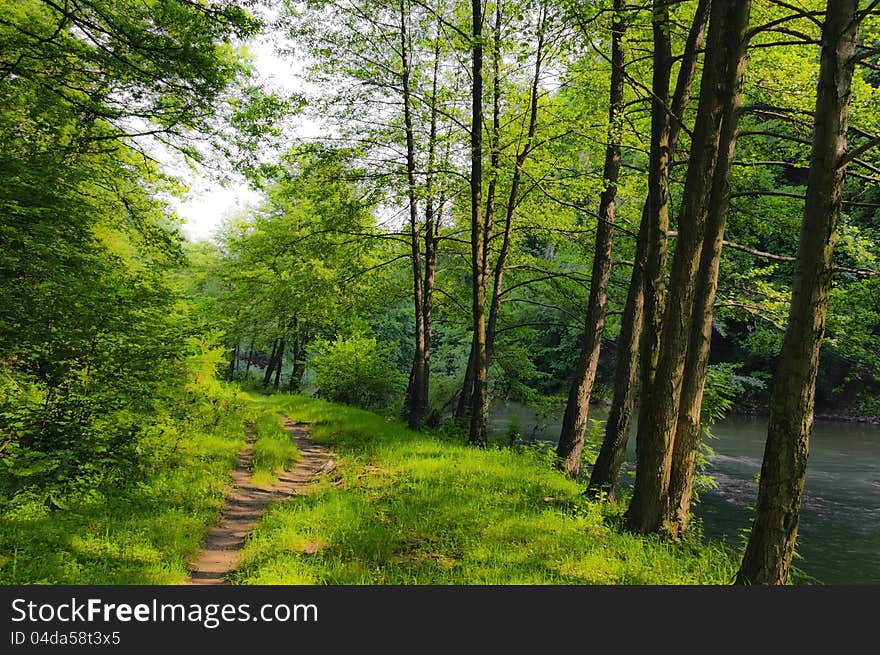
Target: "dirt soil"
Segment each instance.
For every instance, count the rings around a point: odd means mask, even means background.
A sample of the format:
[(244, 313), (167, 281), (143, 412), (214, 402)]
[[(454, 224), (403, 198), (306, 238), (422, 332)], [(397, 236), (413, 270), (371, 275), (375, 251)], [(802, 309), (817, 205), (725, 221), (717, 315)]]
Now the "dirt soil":
[(198, 556), (191, 567), (191, 576), (187, 584), (194, 585), (229, 585), (229, 577), (236, 570), (246, 538), (251, 533), (270, 502), (282, 501), (294, 495), (309, 493), (309, 487), (314, 480), (332, 470), (335, 466), (332, 453), (309, 438), (307, 424), (291, 422), (285, 415), (282, 419), (299, 451), (299, 458), (292, 469), (281, 473), (276, 484), (270, 487), (257, 487), (251, 483), (255, 436), (252, 429), (248, 429), (248, 439), (238, 458), (232, 477), (233, 485), (227, 497), (219, 524), (208, 532)]

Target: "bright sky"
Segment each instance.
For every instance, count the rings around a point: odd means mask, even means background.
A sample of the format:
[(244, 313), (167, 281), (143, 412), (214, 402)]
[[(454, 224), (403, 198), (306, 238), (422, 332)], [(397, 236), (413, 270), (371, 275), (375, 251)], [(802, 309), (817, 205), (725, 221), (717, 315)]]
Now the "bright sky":
[[(195, 172), (179, 166), (171, 166), (190, 191), (184, 199), (172, 198), (170, 203), (184, 221), (182, 231), (191, 240), (210, 239), (226, 217), (237, 214), (259, 203), (263, 196), (251, 188), (244, 179), (234, 180), (222, 186), (209, 171)], [(298, 64), (292, 60), (276, 55), (275, 45), (266, 38), (247, 45), (254, 58), (258, 79), (279, 90), (286, 91), (302, 88), (304, 82), (297, 74)], [(314, 130), (314, 126), (304, 126), (307, 132)]]

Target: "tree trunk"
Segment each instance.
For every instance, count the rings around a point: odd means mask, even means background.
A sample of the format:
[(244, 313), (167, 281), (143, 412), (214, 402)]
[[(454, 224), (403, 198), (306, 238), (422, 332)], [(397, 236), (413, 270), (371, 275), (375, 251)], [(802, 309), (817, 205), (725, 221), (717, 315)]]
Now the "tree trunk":
[(236, 371), (238, 366), (238, 362), (240, 351), (240, 347), (238, 341), (234, 344), (232, 356), (228, 369), (228, 380), (234, 380)]
[(822, 44), (810, 168), (787, 326), (772, 392), (768, 432), (752, 529), (737, 579), (739, 584), (785, 584), (788, 579), (796, 538), (813, 418), (816, 375), (832, 276), (832, 258), (844, 187), (846, 138), (854, 61), (859, 24), (857, 0), (829, 0), (822, 30)]
[[(642, 401), (637, 436), (637, 471), (633, 497), (627, 513), (627, 522), (630, 529), (640, 533), (659, 532), (668, 516), (668, 497), (672, 447), (680, 402), (681, 387), (693, 313), (693, 287), (699, 265), (710, 193), (717, 161), (723, 114), (733, 99), (750, 8), (750, 0), (716, 0), (712, 3), (699, 105), (678, 224), (678, 238), (671, 269), (668, 299), (663, 317), (662, 335), (655, 373)], [(643, 355), (652, 352), (643, 333)], [(667, 154), (661, 166), (668, 171), (668, 143)], [(667, 203), (668, 190), (661, 201)]]
[(471, 141), (471, 219), (473, 342), (474, 382), (471, 398), (471, 410), (469, 440), (474, 445), (483, 446), (487, 444), (486, 424), (487, 402), (487, 363), (485, 305), (486, 288), (484, 283), (485, 273), (483, 269), (485, 228), (482, 213), (482, 132), (483, 114), (482, 105), (483, 85), (482, 0), (472, 0), (472, 92)]
[(402, 87), (406, 149), (406, 162), (413, 286), (413, 299), (415, 318), (415, 347), (406, 399), (407, 421), (411, 429), (419, 429), (423, 420), (427, 399), (426, 395), (427, 387), (425, 364), (425, 352), (426, 348), (421, 264), (420, 257), (420, 242), (417, 210), (416, 161), (410, 86), (410, 70), (409, 39), (407, 25), (406, 0), (400, 0), (401, 83)]
[[(655, 230), (656, 243), (648, 244), (649, 213), (650, 199), (645, 199), (636, 246), (636, 254), (617, 343), (612, 405), (606, 422), (603, 443), (592, 471), (587, 493), (594, 497), (604, 492), (613, 501), (630, 431), (639, 361), (639, 351), (644, 311), (644, 282), (647, 271), (649, 249), (660, 254), (654, 259), (660, 271), (665, 270), (666, 228)], [(690, 97), (690, 93), (704, 39), (710, 4), (710, 0), (700, 0), (689, 34), (679, 71), (671, 109), (673, 115), (682, 118)], [(653, 94), (659, 98), (667, 98), (671, 64), (668, 39), (661, 33), (661, 40), (655, 44)], [(664, 118), (658, 124), (660, 130), (669, 130), (668, 145), (670, 165), (673, 159), (682, 122)], [(662, 22), (666, 20), (666, 12), (655, 12), (655, 17)], [(652, 134), (652, 142), (660, 143), (662, 137), (659, 133), (656, 138)], [(651, 316), (651, 325), (657, 324)], [(650, 277), (658, 278), (655, 271)]]
[[(501, 112), (501, 57), (500, 52), (501, 10), (500, 5), (496, 8), (493, 41), (492, 125), (490, 144), (490, 177), (487, 190), (485, 209), (483, 219), (481, 273), (482, 294), (485, 299), (487, 294), (489, 271), (489, 245), (495, 214), (499, 162), (500, 158)], [(477, 370), (477, 358), (475, 354), (477, 340), (472, 338), (463, 384), (453, 416), (459, 420), (471, 417), (474, 400), (475, 383), (479, 373), (487, 378), (489, 362), (489, 329), (487, 325), (486, 348), (487, 352), (485, 365), (487, 370), (481, 372)]]
[(540, 79), (544, 52), (544, 45), (546, 10), (542, 4), (538, 21), (538, 37), (534, 70), (530, 91), (529, 120), (525, 142), (515, 157), (514, 166), (506, 208), (503, 237), (495, 267), (487, 330), (487, 356), (490, 365), (492, 359), (503, 286), (503, 279), (506, 262), (510, 251), (510, 246), (513, 229), (513, 223), (518, 201), (519, 190), (524, 165), (531, 152), (537, 127)]
[(245, 374), (246, 379), (249, 375), (249, 371), (252, 364), (253, 357), (254, 353), (254, 349), (255, 339), (253, 336), (251, 339), (247, 357), (246, 367)]
[(434, 193), (438, 114), (437, 107), (437, 94), (440, 60), (441, 23), (438, 18), (435, 37), (430, 108), (430, 122), (428, 148), (428, 161), (425, 188), (426, 197), (424, 238), (425, 248), (425, 264), (423, 290), (423, 308), (422, 313), (424, 342), (424, 387), (422, 391), (426, 410), (428, 405), (430, 379), (433, 297), (439, 239), (439, 226), (445, 200), (442, 192), (435, 206)]
[(605, 426), (604, 438), (587, 487), (587, 494), (594, 498), (605, 492), (609, 501), (614, 501), (615, 489), (624, 457), (630, 429), (639, 353), (639, 337), (642, 327), (644, 300), (643, 277), (646, 263), (647, 247), (647, 210), (643, 214), (637, 239), (636, 256), (621, 323), (621, 330), (617, 341), (612, 403)]
[(269, 358), (266, 370), (264, 376), (263, 387), (267, 387), (271, 381), (273, 370), (274, 372), (275, 361), (278, 343), (277, 337), (273, 342), (271, 354)]
[(696, 453), (699, 446), (702, 426), (701, 421), (702, 400), (710, 351), (714, 303), (717, 289), (720, 261), (730, 197), (730, 173), (736, 148), (738, 126), (742, 108), (744, 75), (747, 61), (747, 43), (743, 43), (733, 98), (724, 115), (719, 148), (719, 158), (714, 175), (700, 265), (696, 282), (692, 325), (681, 395), (681, 400), (673, 444), (669, 494), (669, 526), (674, 535), (684, 534), (688, 528), (696, 462)]
[(285, 338), (281, 337), (276, 358), (276, 364), (274, 384), (274, 388), (278, 389), (280, 385), (280, 381), (283, 367), (283, 359), (285, 348)]
[(621, 160), (621, 143), (623, 122), (623, 102), (625, 78), (622, 39), (625, 28), (622, 14), (625, 4), (624, 0), (615, 0), (612, 33), (611, 75), (608, 141), (603, 172), (605, 188), (601, 196), (598, 218), (587, 315), (579, 356), (563, 419), (562, 427), (556, 453), (560, 459), (560, 466), (570, 477), (577, 478), (580, 466), (580, 458), (584, 445), (590, 398), (598, 363), (607, 308), (607, 288), (610, 277), (617, 189)]
[[(422, 314), (425, 345), (423, 356), (424, 384), (422, 394), (424, 401), (423, 411), (427, 410), (429, 395), (431, 355), (433, 296), (435, 281), (437, 254), (437, 240), (436, 227), (433, 204), (433, 200), (429, 197), (427, 201), (425, 223), (425, 258), (423, 308)], [(430, 194), (430, 183), (427, 188)]]

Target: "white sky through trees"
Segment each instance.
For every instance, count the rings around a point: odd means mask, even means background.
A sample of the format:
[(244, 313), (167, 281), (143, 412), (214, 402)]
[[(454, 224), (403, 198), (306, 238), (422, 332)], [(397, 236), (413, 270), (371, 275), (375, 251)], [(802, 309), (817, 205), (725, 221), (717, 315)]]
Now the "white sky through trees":
[[(216, 173), (202, 167), (195, 171), (185, 166), (170, 165), (173, 172), (189, 190), (184, 198), (171, 198), (169, 202), (183, 222), (181, 230), (192, 241), (211, 239), (226, 218), (243, 212), (259, 203), (264, 196), (256, 191), (240, 176), (221, 184)], [(248, 51), (254, 58), (255, 75), (259, 82), (284, 93), (302, 89), (304, 81), (300, 75), (303, 66), (294, 57), (280, 57), (271, 35), (264, 36), (248, 44)], [(317, 127), (307, 124), (297, 131), (310, 132)]]

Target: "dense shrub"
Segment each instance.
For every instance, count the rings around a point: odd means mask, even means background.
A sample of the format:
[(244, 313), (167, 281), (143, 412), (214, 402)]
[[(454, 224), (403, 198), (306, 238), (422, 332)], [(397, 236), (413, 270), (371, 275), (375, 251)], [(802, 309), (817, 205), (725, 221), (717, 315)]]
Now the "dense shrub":
[(375, 338), (356, 335), (347, 338), (337, 337), (334, 341), (320, 340), (313, 343), (309, 352), (314, 375), (313, 380), (317, 395), (328, 400), (368, 408), (385, 408), (399, 400), (405, 384), (402, 375), (391, 368), (388, 363), (390, 356), (387, 350), (379, 346)]

